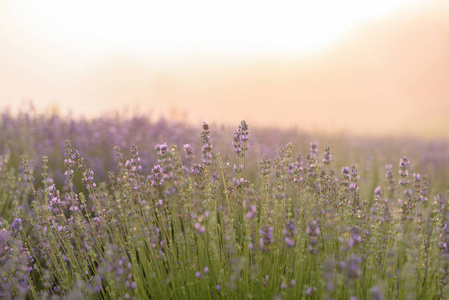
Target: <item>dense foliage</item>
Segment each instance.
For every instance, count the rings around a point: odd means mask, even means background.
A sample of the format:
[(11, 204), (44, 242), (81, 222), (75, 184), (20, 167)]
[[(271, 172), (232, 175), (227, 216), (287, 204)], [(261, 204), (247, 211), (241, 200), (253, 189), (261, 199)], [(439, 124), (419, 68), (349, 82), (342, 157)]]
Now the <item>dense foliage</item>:
[(4, 112), (0, 125), (1, 170), (0, 175), (0, 298), (132, 299), (297, 299), (301, 298), (330, 299), (449, 298), (449, 228), (448, 200), (449, 144), (443, 141), (428, 141), (402, 137), (392, 138), (371, 138), (317, 135), (313, 137), (300, 131), (269, 128), (250, 128), (244, 120), (236, 130), (204, 123), (201, 128), (165, 121), (152, 122), (145, 118), (104, 117), (91, 120), (64, 118), (56, 115), (48, 117), (31, 113), (14, 116)]

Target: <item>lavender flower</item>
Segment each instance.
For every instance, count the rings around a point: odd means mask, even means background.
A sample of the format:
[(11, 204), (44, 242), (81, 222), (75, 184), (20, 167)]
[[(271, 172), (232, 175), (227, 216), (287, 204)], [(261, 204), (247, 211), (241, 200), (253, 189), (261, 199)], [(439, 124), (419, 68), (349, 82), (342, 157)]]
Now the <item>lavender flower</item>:
[(323, 273), (324, 285), (327, 291), (327, 292), (331, 292), (334, 290), (335, 286), (334, 281), (336, 277), (335, 270), (335, 261), (329, 257), (325, 259), (325, 260), (323, 268)]
[(352, 166), (351, 173), (350, 183), (348, 189), (349, 187), (349, 190), (352, 195), (352, 199), (351, 203), (353, 210), (353, 214), (356, 214), (358, 210), (361, 210), (361, 206), (359, 192), (358, 182), (359, 178), (356, 166)]
[(211, 164), (211, 162), (212, 156), (211, 151), (213, 147), (210, 141), (210, 138), (209, 133), (210, 135), (209, 125), (205, 122), (203, 122), (203, 130), (201, 134), (201, 139), (203, 143), (202, 152), (202, 160), (205, 165), (207, 165)]
[(350, 232), (351, 234), (348, 241), (348, 247), (349, 249), (361, 243), (362, 242), (362, 238), (361, 235), (362, 231), (359, 227), (355, 226), (354, 226), (350, 228)]
[(408, 165), (410, 162), (408, 158), (404, 156), (401, 160), (400, 158), (399, 167), (399, 175), (403, 178), (398, 182), (404, 187), (406, 187), (410, 181), (406, 179), (408, 175)]
[(157, 144), (155, 147), (155, 149), (159, 158), (159, 160), (163, 160), (167, 152), (168, 148), (168, 147), (166, 143), (162, 143), (164, 144)]
[(247, 213), (246, 216), (247, 219), (252, 219), (254, 218), (256, 213), (257, 213), (257, 209), (255, 205), (253, 204), (251, 205), (250, 206), (250, 212)]
[(395, 182), (392, 170), (392, 166), (393, 165), (390, 164), (386, 165), (386, 173), (385, 177), (388, 179), (389, 185), (389, 189), (391, 196), (394, 193), (395, 189)]
[(427, 177), (426, 175), (422, 176), (418, 173), (414, 173), (413, 175), (414, 179), (414, 185), (415, 191), (418, 196), (418, 200), (421, 202), (427, 202), (428, 200), (427, 193), (428, 195), (427, 181)]
[(284, 234), (284, 242), (286, 243), (287, 247), (293, 247), (295, 243), (294, 241), (297, 231), (293, 220), (289, 220), (288, 222), (287, 220), (286, 226), (283, 232)]
[(302, 183), (304, 180), (304, 172), (302, 156), (300, 155), (298, 155), (294, 164), (294, 169), (293, 171), (294, 175), (294, 179), (293, 179), (295, 183)]
[(243, 120), (239, 126), (237, 131), (234, 133), (233, 140), (234, 151), (239, 157), (243, 157), (249, 148), (248, 140), (249, 130), (248, 124)]
[(316, 291), (317, 290), (316, 287), (309, 287), (306, 291), (306, 295), (308, 296), (312, 296)]
[(22, 219), (20, 218), (15, 218), (12, 224), (11, 223), (11, 228), (13, 231), (15, 236), (19, 235), (19, 233), (22, 229)]
[(270, 174), (271, 170), (271, 161), (267, 156), (263, 156), (265, 157), (259, 162), (259, 166), (260, 172), (262, 175), (262, 176), (266, 176)]
[(382, 195), (382, 190), (380, 186), (377, 186), (374, 191), (374, 194), (379, 197), (383, 196)]
[[(0, 115), (0, 150), (7, 155), (0, 157), (0, 299), (55, 298), (84, 298), (131, 299), (139, 297), (162, 299), (168, 295), (180, 298), (217, 297), (228, 298), (240, 295), (270, 298), (283, 297), (324, 298), (385, 299), (382, 287), (390, 287), (388, 297), (417, 295), (422, 298), (447, 298), (449, 271), (449, 217), (446, 194), (437, 194), (437, 190), (447, 190), (447, 169), (449, 146), (446, 142), (399, 141), (391, 144), (379, 138), (374, 141), (345, 139), (346, 144), (337, 142), (340, 151), (349, 150), (346, 158), (365, 163), (361, 174), (355, 166), (335, 171), (326, 165), (342, 166), (349, 163), (343, 159), (335, 161), (327, 145), (319, 161), (317, 144), (311, 143), (306, 159), (292, 153), (293, 145), (301, 147), (307, 135), (276, 129), (254, 131), (256, 144), (252, 158), (247, 156), (249, 129), (246, 123), (241, 124), (231, 141), (234, 146), (228, 150), (226, 139), (232, 132), (224, 126), (216, 133), (217, 164), (213, 159), (209, 126), (204, 124), (201, 137), (202, 157), (196, 164), (193, 149), (194, 133), (189, 125), (163, 120), (153, 123), (142, 117), (123, 119), (104, 118), (77, 120), (43, 116), (35, 119), (28, 113), (15, 119), (7, 114)], [(417, 172), (411, 176), (409, 158), (401, 158), (398, 174), (394, 174), (392, 165), (386, 165), (386, 179), (378, 178), (378, 163), (393, 156), (405, 148), (415, 158)], [(23, 176), (17, 176), (17, 156), (8, 162), (9, 154), (27, 150), (31, 155), (30, 162), (22, 163)], [(44, 158), (43, 173), (33, 178), (33, 167), (43, 153), (50, 153), (50, 159)], [(131, 158), (126, 161), (116, 145), (126, 147), (137, 143), (141, 146), (131, 148)], [(65, 156), (58, 160), (66, 136), (73, 140), (79, 151), (67, 142)], [(401, 212), (396, 204), (399, 179), (401, 184)], [(277, 152), (277, 145), (285, 144), (285, 139), (293, 139), (292, 144)], [(234, 170), (230, 158), (234, 151), (239, 155)], [(154, 148), (153, 141), (167, 140)], [(213, 292), (200, 288), (211, 285)], [(376, 143), (388, 150), (382, 152)]]
[(205, 226), (204, 226), (197, 222), (196, 224), (195, 222), (194, 228), (198, 231), (196, 232), (203, 233), (207, 230), (206, 229)]
[[(28, 248), (24, 246), (23, 242), (16, 236), (15, 236), (5, 229), (0, 229), (0, 298), (16, 298), (25, 299), (27, 292), (30, 288), (28, 283), (28, 279), (32, 270), (31, 265), (34, 260), (29, 253)], [(17, 224), (21, 223), (16, 218)]]
[(318, 149), (318, 145), (315, 143), (310, 143), (310, 156), (315, 159), (317, 155)]
[(342, 180), (341, 184), (345, 186), (349, 187), (351, 180), (350, 170), (349, 167), (343, 167), (342, 170)]
[(189, 160), (190, 162), (194, 157), (193, 152), (191, 146), (189, 144), (185, 144), (184, 147), (183, 147), (186, 154), (185, 153), (185, 158)]
[(311, 254), (316, 254), (318, 251), (318, 247), (317, 249), (316, 245), (318, 242), (318, 237), (319, 237), (321, 233), (320, 228), (316, 220), (312, 220), (311, 223), (310, 221), (306, 230), (306, 233), (309, 235), (310, 239), (308, 250)]
[(383, 292), (382, 291), (378, 285), (374, 286), (370, 289), (371, 299), (374, 300), (383, 300), (384, 298)]
[(23, 172), (26, 178), (26, 181), (30, 183), (34, 183), (34, 178), (33, 173), (28, 162), (28, 160), (26, 160), (24, 154), (20, 155), (21, 163), (21, 165), (24, 171)]
[(323, 159), (323, 163), (326, 165), (329, 165), (332, 160), (332, 155), (330, 153), (330, 148), (329, 146), (325, 146), (325, 150)]
[(91, 169), (87, 169), (83, 174), (82, 182), (86, 185), (87, 189), (90, 190), (94, 189), (96, 186), (95, 182), (93, 177), (94, 173)]
[(242, 165), (241, 164), (238, 168), (235, 164), (233, 167), (233, 170), (237, 173), (242, 173), (244, 169), (244, 166)]
[(275, 242), (273, 235), (273, 228), (268, 226), (264, 226), (259, 231), (260, 236), (261, 236), (259, 240), (259, 245), (262, 251), (268, 252), (271, 250), (269, 245)]
[(315, 143), (311, 143), (310, 146), (310, 153), (306, 155), (307, 162), (306, 163), (307, 168), (306, 169), (306, 175), (309, 180), (309, 184), (314, 188), (312, 189), (316, 189), (316, 185), (314, 183), (315, 179), (318, 177), (317, 168), (317, 159), (316, 161), (318, 147)]
[(162, 186), (162, 185), (164, 181), (163, 176), (162, 169), (160, 165), (157, 165), (153, 167), (152, 172), (150, 179), (151, 186), (156, 187)]
[(362, 259), (360, 257), (353, 255), (351, 255), (346, 261), (346, 262), (342, 264), (343, 267), (346, 275), (348, 279), (358, 279), (360, 278), (362, 273), (361, 266)]

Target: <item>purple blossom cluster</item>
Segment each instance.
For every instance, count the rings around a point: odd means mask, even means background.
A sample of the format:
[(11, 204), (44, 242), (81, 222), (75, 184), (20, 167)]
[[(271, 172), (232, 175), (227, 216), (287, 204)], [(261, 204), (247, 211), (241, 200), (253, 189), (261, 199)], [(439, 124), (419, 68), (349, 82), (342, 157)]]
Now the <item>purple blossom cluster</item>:
[(271, 173), (271, 161), (269, 158), (265, 156), (259, 163), (259, 166), (260, 172), (263, 176), (267, 176), (268, 175)]
[[(45, 154), (42, 169), (34, 153), (14, 158), (21, 148), (12, 142), (11, 136), (21, 124), (5, 117), (2, 125), (9, 142), (0, 135), (0, 149), (6, 153), (0, 162), (0, 298), (67, 298), (76, 294), (78, 298), (113, 299), (144, 299), (237, 298), (243, 295), (253, 298), (377, 299), (412, 298), (449, 298), (449, 239), (447, 194), (434, 192), (447, 189), (447, 154), (448, 147), (415, 142), (405, 157), (398, 154), (405, 149), (389, 140), (364, 141), (333, 140), (324, 148), (323, 157), (319, 160), (317, 143), (308, 144), (312, 137), (286, 130), (251, 128), (251, 156), (247, 156), (249, 125), (243, 121), (235, 133), (224, 126), (215, 131), (215, 125), (203, 124), (201, 138), (189, 126), (162, 122), (152, 123), (143, 118), (120, 120), (102, 119), (77, 121), (35, 119), (34, 134), (40, 139), (29, 138), (29, 148)], [(389, 163), (401, 157), (398, 175)], [(284, 136), (293, 139), (293, 143), (279, 143)], [(386, 164), (386, 177), (377, 174)], [(50, 136), (52, 125), (58, 133)], [(272, 148), (287, 144), (278, 151)]]
[(155, 165), (157, 166), (154, 166), (151, 172), (151, 174), (149, 178), (150, 180), (151, 186), (156, 187), (161, 187), (164, 182), (162, 169), (160, 165)]
[(250, 205), (250, 209), (249, 211), (246, 215), (246, 218), (250, 220), (255, 218), (257, 211), (257, 207), (253, 204)]
[(189, 160), (189, 161), (193, 160), (194, 156), (192, 148), (189, 144), (185, 144), (183, 148), (185, 152), (185, 158)]
[(324, 151), (325, 150), (323, 159), (323, 163), (326, 165), (329, 165), (330, 164), (332, 160), (332, 156), (330, 152), (330, 148), (329, 146), (325, 146), (325, 147)]
[(273, 234), (273, 227), (269, 226), (264, 226), (263, 228), (259, 230), (260, 239), (259, 240), (259, 245), (261, 250), (265, 252), (269, 252), (271, 248), (270, 249), (270, 244), (274, 243), (275, 241)]
[(311, 254), (316, 254), (319, 250), (317, 245), (321, 232), (320, 228), (316, 220), (311, 220), (313, 221), (310, 221), (307, 227), (306, 232), (307, 234), (310, 238), (308, 250)]
[(390, 193), (390, 196), (392, 196), (396, 188), (395, 183), (395, 181), (392, 169), (393, 168), (391, 164), (387, 164), (386, 167), (386, 173), (385, 177), (387, 178), (389, 184), (388, 189)]
[(239, 126), (237, 131), (234, 133), (233, 140), (234, 152), (240, 157), (244, 156), (246, 152), (249, 148), (248, 138), (249, 132), (249, 128), (247, 123), (243, 120)]
[(285, 228), (283, 232), (284, 234), (284, 241), (288, 248), (289, 247), (294, 247), (295, 243), (295, 237), (297, 233), (297, 231), (293, 220), (289, 220), (286, 224)]
[(400, 158), (399, 167), (399, 175), (400, 175), (402, 179), (399, 182), (399, 184), (403, 186), (404, 187), (405, 187), (411, 182), (407, 179), (408, 175), (408, 166), (410, 162), (408, 158), (404, 156), (401, 160)]
[(26, 296), (30, 288), (29, 281), (29, 277), (32, 270), (32, 265), (34, 261), (28, 249), (19, 237), (12, 235), (11, 232), (5, 229), (0, 229), (0, 299), (24, 299)]
[(212, 156), (211, 152), (213, 147), (210, 141), (210, 131), (209, 126), (205, 121), (203, 124), (203, 130), (201, 134), (201, 139), (203, 144), (202, 149), (202, 162), (207, 165), (211, 163)]

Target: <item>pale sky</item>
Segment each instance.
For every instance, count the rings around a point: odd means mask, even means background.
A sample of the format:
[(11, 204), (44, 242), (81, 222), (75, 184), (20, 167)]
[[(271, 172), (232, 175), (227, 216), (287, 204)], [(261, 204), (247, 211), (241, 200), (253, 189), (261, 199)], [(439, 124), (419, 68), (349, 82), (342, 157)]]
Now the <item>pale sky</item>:
[(9, 34), (16, 35), (14, 42), (22, 46), (34, 47), (37, 52), (49, 52), (55, 56), (91, 58), (118, 52), (134, 53), (143, 56), (162, 58), (170, 58), (199, 53), (221, 53), (237, 56), (251, 56), (261, 54), (298, 54), (309, 53), (328, 45), (358, 25), (367, 21), (394, 13), (406, 11), (424, 0), (382, 0), (370, 1), (348, 0), (282, 1), (244, 1), (240, 0), (214, 1), (207, 0), (203, 1), (104, 1), (14, 0), (1, 2), (1, 18), (6, 19), (1, 26), (12, 27), (6, 30)]
[[(70, 110), (78, 114), (92, 115), (128, 106), (140, 106), (157, 113), (167, 114), (174, 109), (191, 116), (190, 120), (196, 122), (200, 119), (237, 122), (241, 118), (257, 120), (261, 124), (274, 124), (273, 117), (283, 125), (309, 126), (319, 128), (320, 124), (337, 128), (348, 126), (349, 112), (364, 111), (364, 101), (381, 114), (383, 106), (375, 105), (376, 99), (396, 109), (411, 99), (419, 105), (407, 109), (416, 116), (423, 111), (429, 116), (446, 108), (445, 71), (440, 68), (446, 64), (446, 28), (449, 18), (449, 6), (447, 0), (375, 0), (253, 1), (232, 0), (222, 1), (118, 1), (0, 0), (0, 109), (20, 107), (23, 99), (32, 99), (36, 107), (44, 109), (54, 105), (64, 112)], [(389, 129), (402, 119), (388, 112), (383, 123)], [(360, 130), (369, 129), (375, 116), (360, 118)], [(308, 106), (307, 115), (297, 118), (294, 111)], [(240, 104), (240, 111), (230, 110), (228, 103)], [(339, 112), (341, 118), (332, 112), (346, 105), (347, 110)], [(420, 103), (437, 103), (426, 110)], [(323, 107), (330, 107), (323, 122)], [(407, 20), (397, 26), (391, 20)], [(433, 117), (435, 127), (440, 127)], [(285, 104), (276, 107), (276, 102)]]

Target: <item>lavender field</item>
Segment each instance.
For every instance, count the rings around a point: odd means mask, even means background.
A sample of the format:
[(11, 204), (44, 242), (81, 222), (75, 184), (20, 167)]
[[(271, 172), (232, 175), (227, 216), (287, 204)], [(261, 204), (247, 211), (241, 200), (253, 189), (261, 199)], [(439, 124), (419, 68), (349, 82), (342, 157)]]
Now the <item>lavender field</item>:
[(427, 140), (404, 136), (388, 137), (359, 137), (342, 134), (314, 134), (294, 129), (263, 128), (253, 127), (244, 121), (232, 127), (211, 123), (192, 125), (162, 120), (153, 121), (144, 117), (105, 116), (87, 120), (32, 112), (15, 114), (3, 112), (0, 121), (0, 299), (323, 299), (445, 299), (449, 297), (449, 212), (447, 207), (449, 186), (449, 142), (444, 140)]

